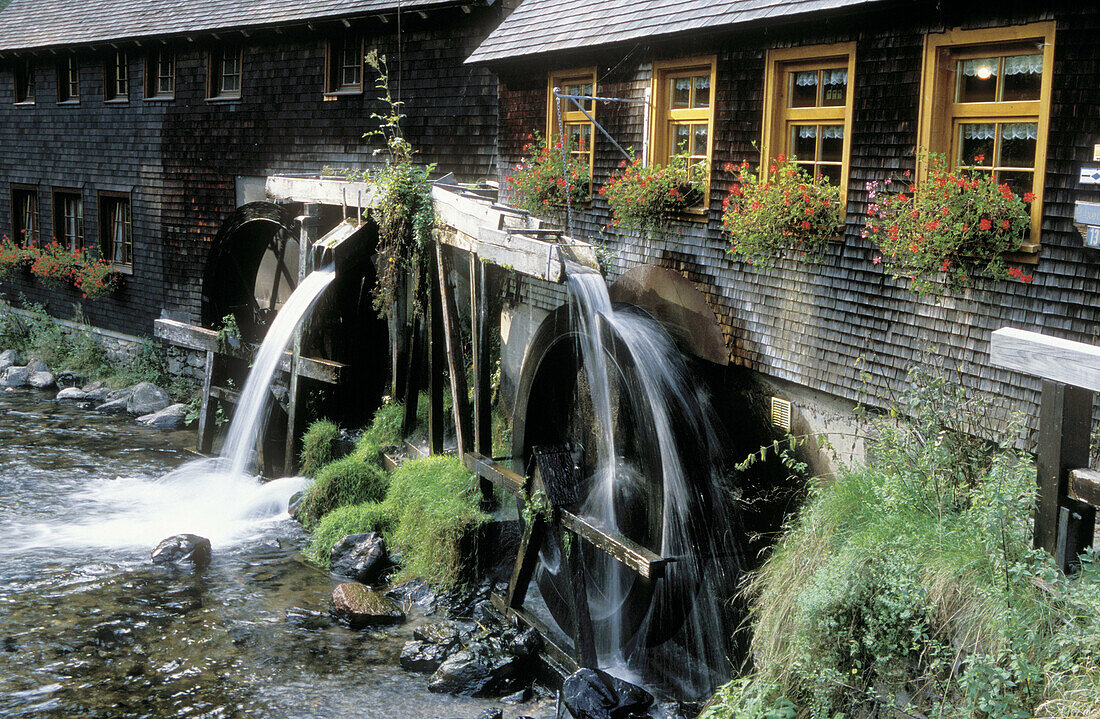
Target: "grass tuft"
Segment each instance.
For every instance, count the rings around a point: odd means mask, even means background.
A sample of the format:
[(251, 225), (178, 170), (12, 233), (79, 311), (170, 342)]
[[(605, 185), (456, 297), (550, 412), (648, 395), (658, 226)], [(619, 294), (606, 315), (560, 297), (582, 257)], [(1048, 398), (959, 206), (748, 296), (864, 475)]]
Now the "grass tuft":
[(379, 532), (386, 536), (392, 528), (392, 522), (381, 503), (375, 502), (364, 503), (340, 507), (326, 514), (318, 523), (314, 530), (309, 543), (304, 553), (308, 559), (325, 568), (329, 568), (331, 548), (345, 536), (370, 532)]
[(382, 500), (385, 496), (388, 478), (380, 463), (366, 460), (358, 452), (328, 464), (318, 471), (315, 481), (306, 491), (298, 517), (307, 530), (315, 527), (324, 515), (340, 507)]
[(321, 468), (335, 459), (336, 445), (340, 435), (340, 429), (336, 424), (326, 419), (315, 420), (309, 427), (302, 438), (302, 448), (300, 456), (300, 471), (303, 476), (314, 477)]

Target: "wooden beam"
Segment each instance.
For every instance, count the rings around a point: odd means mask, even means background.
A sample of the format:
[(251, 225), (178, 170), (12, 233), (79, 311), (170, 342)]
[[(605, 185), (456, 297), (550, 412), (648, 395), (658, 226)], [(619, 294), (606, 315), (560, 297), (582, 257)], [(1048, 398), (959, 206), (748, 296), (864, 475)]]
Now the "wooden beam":
[(488, 265), (481, 262), (475, 253), (469, 254), (472, 365), (474, 382), (474, 405), (473, 409), (474, 435), (474, 451), (487, 456), (492, 456), (491, 375), (492, 359), (489, 355), (490, 337), (495, 330), (495, 320), (499, 318), (489, 308)]
[(404, 412), (402, 426), (402, 437), (406, 438), (410, 436), (416, 427), (418, 403), (424, 365), (425, 344), (423, 319), (419, 317), (414, 317), (411, 322), (411, 337), (408, 349), (405, 377), (404, 396)]
[(221, 401), (234, 404), (238, 404), (240, 399), (240, 394), (233, 390), (218, 386), (212, 386), (209, 390), (210, 396)]
[(439, 281), (438, 286), (442, 311), (441, 315), (452, 399), (452, 411), (455, 423), (458, 452), (461, 457), (473, 447), (465, 362), (456, 303), (450, 277), (454, 262), (449, 251), (445, 251), (442, 243), (436, 243), (435, 254)]
[(493, 606), (511, 620), (516, 621), (539, 632), (542, 638), (544, 646), (544, 655), (550, 659), (564, 676), (571, 674), (580, 668), (575, 659), (566, 651), (552, 640), (549, 628), (533, 614), (508, 606), (505, 598), (494, 592), (490, 598)]
[[(232, 352), (222, 352), (218, 345), (216, 331), (172, 320), (158, 319), (154, 323), (154, 336), (171, 344), (193, 350), (218, 353), (250, 361), (258, 349), (258, 345), (241, 341), (240, 349)], [(339, 384), (346, 365), (328, 360), (302, 357), (300, 367), (300, 376), (331, 384)], [(292, 355), (287, 351), (280, 360), (278, 370), (285, 372), (290, 372)]]
[(1100, 391), (1100, 347), (1013, 328), (1003, 328), (992, 332), (990, 347), (990, 361), (993, 366), (1014, 370), (1032, 376), (1094, 391)]
[[(568, 557), (569, 576), (573, 602), (574, 645), (578, 664), (586, 668), (598, 668), (598, 662), (594, 638), (594, 632), (588, 600), (584, 563), (579, 544), (575, 540), (569, 547), (563, 541), (561, 545)], [(564, 539), (564, 532), (558, 532), (559, 540)]]
[(536, 515), (533, 520), (525, 525), (512, 574), (510, 578), (507, 605), (513, 608), (520, 608), (524, 604), (529, 585), (539, 560), (539, 553), (541, 546), (545, 539), (548, 527), (546, 521), (543, 517)]
[(506, 490), (517, 497), (523, 497), (526, 483), (524, 478), (510, 469), (481, 454), (474, 452), (470, 452), (463, 455), (464, 464), (470, 471)]
[(205, 362), (201, 404), (198, 425), (198, 437), (197, 450), (203, 454), (210, 454), (212, 450), (214, 425), (213, 408), (210, 401), (213, 387), (213, 378), (216, 360), (216, 354), (211, 350), (207, 350), (205, 354)]
[(373, 182), (351, 182), (337, 178), (269, 176), (265, 184), (265, 191), (268, 198), (277, 201), (311, 203), (341, 206), (370, 207), (377, 201), (379, 194)]
[(1067, 494), (1072, 499), (1095, 507), (1100, 506), (1100, 472), (1089, 468), (1070, 469)]
[(443, 419), (443, 369), (445, 362), (442, 301), (438, 291), (439, 283), (438, 263), (430, 262), (429, 277), (430, 287), (434, 288), (430, 293), (428, 313), (429, 381), (429, 446), (431, 454), (443, 453), (444, 428)]
[(561, 523), (564, 528), (571, 531), (581, 538), (589, 542), (629, 568), (645, 579), (654, 579), (663, 574), (665, 566), (670, 560), (661, 557), (650, 550), (619, 533), (602, 530), (584, 519), (566, 510), (561, 510)]

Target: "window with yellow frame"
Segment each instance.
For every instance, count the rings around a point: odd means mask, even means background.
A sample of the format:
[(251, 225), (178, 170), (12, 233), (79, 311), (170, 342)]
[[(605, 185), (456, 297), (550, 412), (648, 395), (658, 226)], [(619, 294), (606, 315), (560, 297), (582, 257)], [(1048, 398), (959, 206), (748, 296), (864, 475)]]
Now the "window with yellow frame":
[[(596, 83), (596, 68), (583, 69), (550, 73), (548, 77), (548, 108), (546, 137), (553, 143), (559, 138), (558, 101), (553, 95), (553, 89), (558, 87), (560, 94), (591, 97), (595, 95)], [(593, 122), (577, 106), (572, 100), (562, 99), (560, 103), (561, 111), (560, 126), (575, 158), (588, 166), (591, 178), (594, 163)], [(595, 119), (595, 101), (581, 99), (580, 103), (591, 117)]]
[(649, 159), (663, 165), (673, 156), (686, 153), (691, 166), (701, 168), (706, 177), (699, 178), (709, 183), (713, 141), (714, 113), (714, 95), (716, 64), (714, 56), (653, 63), (653, 128)]
[[(1019, 26), (973, 30), (956, 30), (927, 36), (923, 72), (918, 147), (945, 155), (951, 168), (970, 167), (992, 175), (1030, 203), (1031, 229), (1022, 251), (1035, 251), (1039, 242), (1050, 98), (1055, 26), (1052, 21)], [(921, 166), (918, 177), (926, 170)]]
[(850, 150), (855, 62), (855, 43), (834, 44), (769, 50), (767, 56), (762, 151), (769, 161), (781, 155), (794, 156), (798, 165), (816, 178), (828, 178), (831, 184), (841, 188), (841, 198), (847, 198), (848, 171)]

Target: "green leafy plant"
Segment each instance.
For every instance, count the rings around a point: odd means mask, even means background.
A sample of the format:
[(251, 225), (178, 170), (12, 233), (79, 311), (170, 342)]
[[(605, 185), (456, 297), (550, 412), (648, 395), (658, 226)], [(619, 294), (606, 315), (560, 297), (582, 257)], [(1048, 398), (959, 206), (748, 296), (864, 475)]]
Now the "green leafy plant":
[[(907, 170), (901, 178), (868, 183), (867, 224), (862, 234), (876, 243), (880, 253), (872, 259), (875, 264), (882, 263), (894, 277), (909, 279), (909, 288), (920, 294), (940, 293), (970, 285), (974, 276), (981, 275), (997, 280), (1011, 277), (1026, 284), (1032, 281), (1032, 276), (1006, 264), (1004, 255), (1019, 249), (1030, 224), (1029, 204), (1034, 198), (1028, 192), (1021, 198), (1014, 193), (1008, 184), (996, 182), (992, 173), (974, 166), (951, 171), (941, 155), (928, 155), (928, 177), (917, 182)], [(984, 163), (984, 156), (977, 156), (975, 162)]]
[(77, 290), (81, 292), (84, 298), (97, 299), (113, 293), (118, 289), (122, 277), (111, 264), (98, 258), (90, 258), (86, 255), (82, 255), (81, 261), (73, 276), (73, 283)]
[(216, 341), (219, 353), (231, 353), (239, 343), (241, 336), (240, 329), (234, 314), (230, 313), (223, 317), (216, 333)]
[(3, 235), (0, 239), (0, 280), (4, 279), (11, 275), (17, 268), (29, 266), (31, 260), (31, 256), (28, 251), (17, 242), (10, 239), (7, 235)]
[(565, 145), (560, 141), (552, 143), (536, 132), (527, 137), (531, 142), (522, 148), (527, 155), (514, 166), (506, 180), (512, 191), (512, 201), (515, 206), (537, 215), (544, 215), (565, 206), (567, 197), (573, 205), (588, 201), (590, 175), (588, 163), (579, 159), (573, 153), (576, 148), (568, 140)]
[(319, 419), (310, 424), (302, 438), (302, 448), (300, 456), (300, 471), (302, 475), (311, 477), (316, 475), (321, 468), (335, 459), (336, 445), (340, 435), (340, 428), (334, 423), (326, 419)]
[(81, 266), (81, 252), (63, 247), (57, 241), (53, 241), (40, 248), (25, 248), (32, 253), (33, 258), (29, 269), (33, 275), (46, 285), (57, 288), (74, 284), (79, 274)]
[(415, 314), (423, 311), (428, 290), (427, 271), (436, 220), (429, 177), (435, 168), (434, 163), (424, 166), (414, 163), (415, 150), (404, 136), (401, 126), (403, 102), (394, 98), (389, 87), (389, 74), (386, 57), (373, 50), (365, 58), (377, 74), (376, 87), (380, 92), (379, 98), (386, 108), (383, 113), (372, 113), (371, 117), (379, 121), (378, 129), (365, 133), (364, 138), (381, 138), (388, 154), (388, 161), (383, 169), (370, 175), (378, 189), (378, 195), (370, 210), (379, 227), (379, 262), (377, 282), (373, 292), (375, 310), (384, 316), (400, 293), (400, 278), (404, 276), (416, 278), (413, 308)]
[(598, 193), (605, 198), (613, 213), (612, 226), (628, 230), (636, 230), (646, 234), (660, 232), (674, 216), (705, 201), (707, 169), (705, 164), (692, 164), (688, 155), (683, 153), (671, 157), (667, 165), (645, 165), (640, 158), (628, 163), (625, 159)]
[(764, 174), (763, 167), (757, 173), (744, 161), (739, 167), (728, 163), (724, 169), (735, 174), (736, 179), (723, 203), (722, 225), (731, 242), (730, 251), (760, 268), (770, 268), (778, 257), (791, 256), (813, 261), (820, 258), (829, 240), (836, 236), (840, 215), (840, 190), (823, 177), (817, 181), (798, 164), (795, 157), (779, 155)]

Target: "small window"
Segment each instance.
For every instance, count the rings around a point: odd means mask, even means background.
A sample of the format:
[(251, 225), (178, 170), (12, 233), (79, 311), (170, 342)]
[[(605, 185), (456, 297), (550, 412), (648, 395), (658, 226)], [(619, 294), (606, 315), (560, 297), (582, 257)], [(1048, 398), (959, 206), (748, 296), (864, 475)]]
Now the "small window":
[(326, 92), (331, 94), (338, 93), (354, 93), (361, 92), (363, 88), (363, 73), (364, 53), (363, 38), (357, 33), (349, 30), (339, 37), (329, 40), (327, 52), (328, 69), (326, 83)]
[(24, 247), (40, 246), (41, 241), (38, 194), (36, 188), (25, 186), (13, 186), (11, 192), (12, 200), (13, 238), (16, 243)]
[(998, 183), (1007, 184), (1016, 195), (1031, 199), (1031, 226), (1023, 251), (1036, 251), (1040, 235), (1054, 34), (1054, 23), (1037, 23), (1032, 25), (978, 30), (956, 30), (928, 36), (922, 81), (922, 104), (918, 143), (920, 147), (946, 156), (950, 167), (990, 173)]
[(842, 206), (847, 194), (855, 52), (854, 43), (776, 49), (768, 52), (765, 95), (769, 100), (765, 107), (763, 144), (764, 155), (770, 160), (782, 155), (795, 157), (797, 164), (815, 178), (827, 178), (831, 184), (841, 190)]
[(175, 79), (174, 52), (163, 48), (152, 51), (146, 58), (145, 75), (145, 99), (170, 99), (174, 97)]
[(212, 99), (221, 98), (239, 98), (241, 94), (242, 64), (242, 49), (238, 46), (227, 46), (218, 50), (212, 51), (210, 57), (210, 77), (208, 93), (208, 97)]
[(654, 105), (655, 117), (651, 156), (654, 161), (662, 164), (675, 155), (687, 154), (691, 166), (696, 167), (704, 174), (704, 181), (709, 183), (711, 156), (713, 142), (715, 59), (712, 57), (654, 64)]
[(133, 258), (132, 224), (130, 200), (128, 196), (103, 193), (100, 196), (100, 215), (101, 257), (115, 265), (132, 266)]
[(55, 239), (63, 246), (71, 250), (82, 250), (84, 246), (84, 221), (82, 195), (79, 191), (61, 190), (54, 190), (54, 229)]
[(129, 69), (127, 53), (120, 51), (115, 53), (106, 66), (104, 86), (104, 96), (106, 102), (126, 102), (129, 98)]
[(70, 55), (59, 63), (58, 68), (58, 102), (78, 102), (80, 98), (80, 80), (79, 65), (75, 56)]
[(36, 91), (34, 65), (26, 60), (16, 60), (14, 64), (14, 100), (16, 104), (34, 104)]
[(550, 73), (548, 79), (548, 124), (546, 137), (555, 142), (561, 130), (571, 146), (572, 154), (588, 166), (590, 178), (592, 176), (594, 161), (594, 125), (589, 116), (595, 118), (595, 103), (592, 99), (579, 102), (587, 113), (581, 111), (573, 101), (568, 99), (561, 99), (561, 117), (558, 116), (558, 107), (552, 91), (556, 87), (563, 95), (584, 96), (595, 96), (596, 74), (595, 68), (588, 69)]

